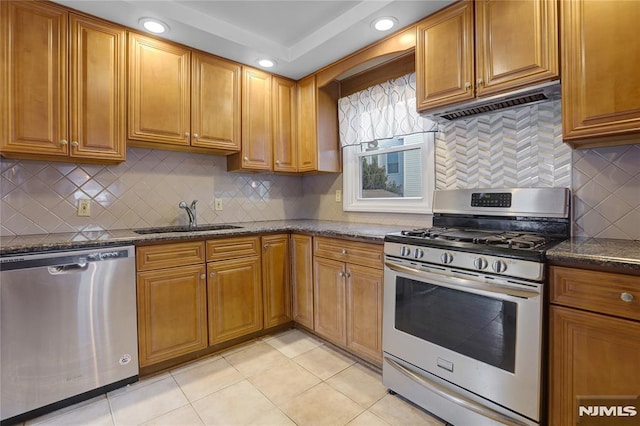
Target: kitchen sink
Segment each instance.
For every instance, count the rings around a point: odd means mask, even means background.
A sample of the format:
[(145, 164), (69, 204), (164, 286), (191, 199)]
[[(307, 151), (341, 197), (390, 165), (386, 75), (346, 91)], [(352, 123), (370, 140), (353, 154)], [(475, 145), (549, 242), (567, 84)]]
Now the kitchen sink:
[(194, 227), (184, 226), (172, 226), (149, 228), (134, 229), (133, 232), (144, 235), (149, 234), (167, 233), (178, 232), (186, 232), (209, 231), (223, 230), (236, 229), (243, 228), (240, 226), (229, 225), (221, 224), (215, 225), (203, 225)]

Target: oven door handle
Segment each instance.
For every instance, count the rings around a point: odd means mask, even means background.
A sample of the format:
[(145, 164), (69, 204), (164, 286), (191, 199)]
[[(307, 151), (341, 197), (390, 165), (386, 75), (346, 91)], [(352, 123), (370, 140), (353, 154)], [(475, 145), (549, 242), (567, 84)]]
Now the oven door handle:
[(502, 424), (510, 426), (526, 426), (526, 424), (518, 420), (481, 405), (474, 401), (442, 385), (412, 371), (403, 366), (394, 360), (384, 356), (384, 360), (391, 366), (407, 377), (439, 396), (456, 404)]
[[(459, 285), (455, 283), (448, 284), (457, 289), (471, 288), (492, 293), (496, 293), (509, 296), (529, 299), (540, 296), (539, 292), (508, 288), (501, 286), (488, 283), (483, 283), (470, 280), (464, 280), (464, 285)], [(394, 271), (418, 276), (430, 280), (434, 280), (434, 273), (430, 273), (403, 265), (390, 262), (385, 262), (385, 266)], [(444, 277), (446, 281), (463, 280), (455, 277)]]

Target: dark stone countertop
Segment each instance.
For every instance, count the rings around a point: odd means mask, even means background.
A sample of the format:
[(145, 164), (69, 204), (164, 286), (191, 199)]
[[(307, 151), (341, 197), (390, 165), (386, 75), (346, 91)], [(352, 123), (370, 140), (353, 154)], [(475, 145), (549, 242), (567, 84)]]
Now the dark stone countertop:
[(573, 238), (563, 242), (547, 251), (546, 256), (549, 262), (587, 268), (602, 268), (616, 272), (632, 274), (640, 274), (640, 241), (633, 240), (596, 238)]
[(229, 223), (229, 225), (240, 226), (241, 228), (211, 231), (180, 232), (160, 233), (141, 235), (136, 233), (132, 230), (117, 230), (29, 235), (10, 237), (0, 237), (0, 256), (7, 256), (39, 252), (55, 251), (127, 245), (145, 244), (157, 242), (170, 242), (219, 238), (278, 232), (299, 232), (315, 235), (354, 239), (367, 242), (382, 243), (386, 233), (400, 231), (408, 226), (400, 226), (312, 220), (280, 220), (242, 223)]

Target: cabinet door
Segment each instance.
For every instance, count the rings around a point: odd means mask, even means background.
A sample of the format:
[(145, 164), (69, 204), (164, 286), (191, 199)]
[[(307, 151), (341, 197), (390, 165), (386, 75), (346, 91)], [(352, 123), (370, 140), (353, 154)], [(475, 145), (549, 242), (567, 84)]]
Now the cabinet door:
[(190, 146), (190, 51), (180, 46), (141, 35), (129, 32), (129, 84), (128, 137), (130, 140), (175, 145)]
[(417, 109), (420, 111), (444, 105), (456, 103), (474, 98), (473, 82), (474, 68), (473, 11), (473, 3), (469, 1), (462, 1), (429, 17), (417, 25), (416, 56), (416, 80)]
[(259, 256), (207, 263), (208, 281), (208, 307), (209, 343), (212, 345), (236, 338), (261, 330), (263, 326), (261, 267)]
[(345, 267), (344, 263), (318, 257), (314, 257), (314, 323), (316, 332), (329, 340), (342, 345), (346, 345), (346, 320), (345, 297)]
[(113, 161), (124, 161), (126, 154), (126, 139), (125, 115), (126, 83), (125, 79), (126, 63), (126, 32), (123, 28), (92, 19), (70, 14), (71, 40), (70, 97), (71, 157)]
[[(563, 29), (562, 86), (563, 138), (575, 147), (584, 147), (623, 144), (625, 136), (632, 143), (637, 143), (640, 138), (637, 134), (640, 130), (640, 75), (638, 68), (640, 41), (638, 34), (638, 23), (640, 19), (640, 1), (597, 1), (573, 0), (561, 2), (561, 25)], [(587, 138), (603, 138), (599, 141), (591, 141)]]
[(557, 4), (556, 0), (531, 0), (513, 1), (475, 0), (476, 38), (476, 96), (482, 96), (557, 78), (559, 73), (558, 58), (558, 43)]
[[(637, 395), (640, 388), (640, 323), (551, 305), (550, 312), (550, 387), (549, 406), (550, 412), (549, 425), (579, 425), (577, 396), (601, 396), (605, 399), (618, 395)], [(619, 405), (616, 399), (614, 405)]]
[(241, 68), (238, 64), (208, 55), (193, 52), (192, 57), (192, 95), (191, 120), (192, 146), (232, 151), (240, 151), (240, 146), (241, 123), (240, 88)]
[(0, 98), (0, 151), (4, 153), (44, 154), (52, 156), (68, 156), (68, 106), (67, 102), (68, 22), (68, 15), (66, 11), (42, 2), (1, 1), (0, 6), (0, 56), (3, 62), (0, 66), (0, 81), (2, 94)]
[(298, 81), (298, 120), (298, 171), (303, 172), (317, 170), (317, 104), (315, 76), (313, 75)]
[(346, 296), (347, 310), (347, 347), (367, 358), (380, 363), (382, 362), (382, 313), (383, 271), (362, 266), (347, 264), (346, 274), (347, 278), (347, 292)]
[(205, 265), (195, 265), (182, 267), (141, 272), (137, 273), (137, 295), (138, 317), (139, 351), (140, 366), (146, 366), (207, 348), (206, 293)]
[(293, 320), (310, 329), (314, 329), (314, 318), (313, 273), (312, 236), (293, 234), (291, 237), (292, 281), (293, 295)]
[(296, 106), (297, 102), (296, 84), (295, 81), (273, 76), (273, 94), (272, 92), (273, 102), (272, 108), (273, 116), (273, 145), (274, 171), (285, 172), (297, 172), (297, 164)]
[(267, 328), (292, 321), (291, 308), (291, 298), (289, 250), (289, 235), (262, 236), (263, 253), (262, 260), (264, 316), (264, 327)]
[(243, 71), (242, 90), (242, 133), (241, 154), (229, 157), (228, 162), (229, 169), (236, 170), (272, 170), (272, 121), (271, 76), (261, 71), (245, 67)]

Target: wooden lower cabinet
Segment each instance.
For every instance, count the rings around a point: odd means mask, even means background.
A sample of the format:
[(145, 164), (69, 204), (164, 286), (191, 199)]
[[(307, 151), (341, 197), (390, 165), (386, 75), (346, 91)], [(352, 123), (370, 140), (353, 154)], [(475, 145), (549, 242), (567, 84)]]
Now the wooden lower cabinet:
[(213, 345), (233, 339), (263, 329), (263, 313), (260, 256), (250, 257), (207, 263), (208, 286), (207, 290), (209, 335), (209, 344)]
[[(554, 426), (582, 424), (578, 413), (581, 402), (585, 405), (634, 405), (638, 409), (638, 399), (623, 400), (624, 396), (636, 398), (640, 390), (640, 322), (637, 317), (640, 304), (640, 277), (628, 275), (551, 266), (550, 324), (549, 425)], [(607, 419), (603, 418), (600, 424), (606, 424)], [(596, 402), (590, 398), (601, 399), (600, 403)]]
[[(332, 342), (345, 347), (360, 356), (376, 363), (382, 363), (382, 295), (383, 287), (382, 246), (370, 244), (318, 237), (314, 242), (313, 272), (314, 278), (314, 331)], [(339, 261), (339, 257), (357, 261), (361, 264)]]
[(310, 329), (314, 329), (314, 307), (313, 274), (312, 237), (308, 235), (294, 234), (291, 237), (291, 275), (293, 298), (293, 320), (298, 323)]
[(347, 327), (346, 342), (347, 347), (376, 361), (382, 363), (382, 318), (383, 270), (369, 268), (363, 266), (347, 264), (346, 274), (347, 278), (346, 297), (347, 311), (346, 323)]
[(138, 323), (139, 337), (139, 365), (143, 367), (203, 349), (208, 346), (207, 332), (206, 291), (207, 284), (204, 264), (139, 272), (137, 276)]
[(262, 260), (264, 323), (264, 328), (268, 328), (292, 321), (291, 291), (289, 266), (290, 266), (289, 258), (290, 254), (289, 245), (289, 234), (280, 234), (278, 235), (262, 236), (262, 245), (263, 249)]
[(345, 264), (341, 262), (314, 256), (314, 262), (313, 266), (314, 272), (314, 330), (322, 336), (335, 343), (346, 346), (346, 330), (345, 287), (344, 277), (345, 269)]

